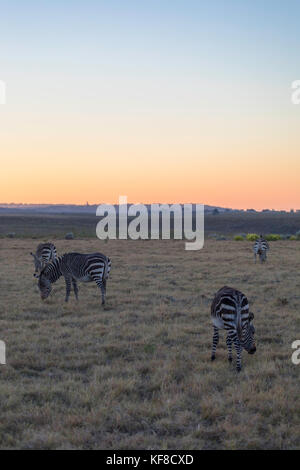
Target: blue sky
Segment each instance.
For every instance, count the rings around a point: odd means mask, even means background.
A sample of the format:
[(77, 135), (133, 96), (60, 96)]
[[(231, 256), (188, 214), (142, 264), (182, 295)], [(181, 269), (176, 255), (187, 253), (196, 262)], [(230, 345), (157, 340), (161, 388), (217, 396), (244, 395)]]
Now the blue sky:
[[(33, 96), (40, 87), (34, 82), (47, 75), (50, 86), (62, 80), (70, 81), (69, 89), (64, 89), (64, 94), (71, 93), (77, 86), (88, 87), (98, 78), (118, 80), (118, 90), (126, 89), (129, 79), (162, 81), (162, 92), (157, 91), (157, 102), (167, 87), (165, 83), (168, 79), (177, 80), (180, 91), (193, 84), (196, 100), (202, 80), (212, 83), (212, 87), (234, 81), (238, 88), (260, 90), (266, 97), (273, 89), (277, 97), (283, 92), (282, 87), (297, 77), (299, 66), (300, 34), (299, 29), (300, 3), (295, 1), (220, 1), (202, 2), (190, 0), (186, 1), (96, 1), (63, 1), (20, 1), (2, 2), (0, 41), (2, 46), (0, 55), (2, 79), (17, 87), (13, 96), (19, 99), (19, 91), (24, 96), (23, 80), (29, 95), (32, 82)], [(119, 82), (125, 78), (124, 86)]]

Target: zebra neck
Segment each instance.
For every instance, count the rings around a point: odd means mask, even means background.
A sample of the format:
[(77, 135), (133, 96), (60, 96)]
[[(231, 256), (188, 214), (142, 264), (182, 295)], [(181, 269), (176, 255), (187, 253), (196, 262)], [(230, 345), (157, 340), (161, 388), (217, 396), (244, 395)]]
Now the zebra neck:
[(243, 330), (241, 339), (240, 340), (242, 346), (244, 347), (248, 346), (250, 339), (249, 328), (247, 328)]
[(57, 281), (62, 274), (61, 267), (61, 258), (57, 258), (51, 263), (47, 266), (44, 272), (44, 276), (45, 275), (47, 279), (49, 279), (51, 283), (53, 283)]

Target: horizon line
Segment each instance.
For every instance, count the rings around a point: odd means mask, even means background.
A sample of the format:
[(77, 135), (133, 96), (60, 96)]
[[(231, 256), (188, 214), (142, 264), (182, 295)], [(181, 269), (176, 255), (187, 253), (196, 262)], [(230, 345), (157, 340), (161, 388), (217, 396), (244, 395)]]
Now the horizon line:
[[(112, 203), (107, 202), (93, 203), (64, 203), (29, 203), (17, 202), (19, 203), (11, 202), (10, 203), (4, 202), (0, 202), (0, 208), (4, 206), (16, 207), (25, 206), (37, 207), (44, 206), (64, 206), (87, 207), (98, 206), (104, 204), (116, 206), (124, 205), (126, 204)], [(228, 207), (210, 204), (205, 203), (202, 205), (225, 210), (238, 211), (249, 211), (262, 212), (266, 211), (283, 212), (299, 212), (300, 210), (296, 208), (282, 209), (271, 208), (255, 209), (255, 207), (238, 208)], [(127, 205), (144, 204), (144, 205), (161, 204), (159, 205), (166, 204), (171, 205), (175, 204), (182, 205), (189, 204), (194, 205), (201, 204), (194, 202), (185, 203), (175, 202), (170, 203), (164, 202), (152, 202), (150, 203), (132, 202), (127, 201)]]

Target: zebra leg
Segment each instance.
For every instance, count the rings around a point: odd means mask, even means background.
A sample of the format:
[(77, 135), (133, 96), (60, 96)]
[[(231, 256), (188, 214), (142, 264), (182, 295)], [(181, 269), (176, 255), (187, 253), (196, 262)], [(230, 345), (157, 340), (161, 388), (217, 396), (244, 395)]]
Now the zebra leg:
[(215, 360), (215, 356), (216, 350), (219, 340), (219, 332), (218, 328), (214, 326), (213, 342), (212, 349), (211, 359), (212, 361)]
[(102, 301), (102, 305), (106, 304), (105, 303), (106, 297), (106, 288), (103, 280), (101, 287)]
[(242, 367), (241, 364), (241, 358), (242, 348), (239, 340), (236, 333), (232, 339), (236, 350), (237, 356), (236, 368), (237, 372), (240, 372)]
[(65, 302), (68, 302), (71, 290), (71, 278), (69, 277), (65, 277), (66, 287), (66, 293)]
[(226, 340), (226, 342), (228, 350), (228, 361), (231, 362), (232, 362), (232, 339), (229, 333), (228, 334)]
[(77, 284), (76, 279), (72, 278), (72, 281), (74, 292), (76, 299), (77, 301), (78, 299), (78, 288)]
[(100, 279), (95, 279), (95, 281), (97, 285), (101, 290), (102, 300), (102, 305), (106, 304), (105, 303), (106, 286), (106, 282)]
[(256, 258), (257, 254), (256, 256), (256, 252), (254, 252), (254, 261), (256, 265), (256, 260), (257, 262)]

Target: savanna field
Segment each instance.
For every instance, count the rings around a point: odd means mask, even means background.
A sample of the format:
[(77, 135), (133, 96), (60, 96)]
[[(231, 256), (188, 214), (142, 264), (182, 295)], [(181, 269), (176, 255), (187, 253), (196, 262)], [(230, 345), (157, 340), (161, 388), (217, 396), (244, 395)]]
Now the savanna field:
[[(7, 365), (0, 365), (0, 449), (293, 449), (300, 448), (300, 398), (299, 389), (300, 367), (292, 363), (292, 342), (300, 338), (300, 243), (296, 241), (271, 241), (267, 264), (254, 264), (251, 241), (207, 240), (202, 251), (185, 251), (182, 241), (110, 241), (105, 243), (95, 239), (53, 240), (60, 254), (70, 251), (86, 253), (99, 251), (109, 256), (112, 262), (111, 276), (107, 284), (107, 302), (104, 308), (100, 305), (100, 293), (96, 285), (79, 283), (79, 300), (77, 304), (72, 291), (69, 304), (64, 304), (65, 286), (63, 277), (56, 283), (51, 297), (43, 303), (40, 298), (30, 254), (43, 239), (0, 239), (0, 339), (6, 342)], [(243, 351), (243, 369), (239, 375), (235, 370), (235, 353), (233, 364), (228, 364), (224, 330), (221, 335), (216, 360), (210, 361), (212, 333), (210, 306), (214, 293), (225, 284), (246, 293), (255, 316), (257, 352), (252, 357)]]

